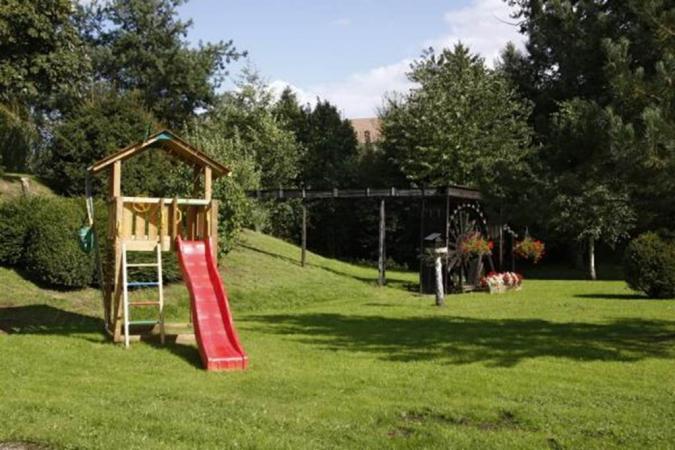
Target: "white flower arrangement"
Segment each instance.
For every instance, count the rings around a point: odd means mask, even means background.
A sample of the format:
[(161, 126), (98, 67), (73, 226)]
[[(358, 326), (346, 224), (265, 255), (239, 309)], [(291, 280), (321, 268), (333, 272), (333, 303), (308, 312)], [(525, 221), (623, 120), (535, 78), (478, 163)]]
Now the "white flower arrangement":
[(488, 287), (490, 293), (502, 293), (508, 290), (520, 290), (522, 286), (523, 276), (514, 272), (504, 272), (500, 273), (492, 272), (483, 277), (481, 281), (482, 285)]

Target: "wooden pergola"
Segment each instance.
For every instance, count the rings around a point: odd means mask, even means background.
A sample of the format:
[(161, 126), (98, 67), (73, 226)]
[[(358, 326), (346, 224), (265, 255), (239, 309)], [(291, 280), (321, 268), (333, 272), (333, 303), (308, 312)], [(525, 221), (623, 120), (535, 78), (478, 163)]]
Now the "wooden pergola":
[(307, 201), (315, 199), (379, 199), (378, 271), (378, 285), (383, 286), (386, 282), (386, 199), (408, 199), (421, 201), (420, 232), (420, 250), (423, 244), (425, 223), (425, 208), (427, 199), (440, 199), (445, 200), (445, 237), (447, 242), (451, 201), (479, 202), (482, 197), (478, 190), (462, 186), (447, 186), (449, 187), (435, 188), (400, 189), (392, 187), (385, 189), (362, 188), (358, 189), (340, 189), (336, 188), (329, 190), (283, 189), (248, 191), (248, 196), (254, 198), (272, 200), (302, 199), (301, 252), (300, 264), (303, 268), (306, 263), (307, 233)]
[[(218, 238), (218, 202), (212, 198), (212, 183), (215, 178), (230, 175), (230, 169), (208, 156), (165, 128), (144, 140), (121, 149), (92, 164), (87, 170), (88, 178), (108, 169), (107, 205), (108, 209), (108, 219), (106, 235), (108, 252), (99, 264), (109, 270), (102, 271), (105, 277), (102, 281), (104, 314), (106, 328), (117, 343), (121, 338), (121, 299), (123, 287), (122, 251), (163, 252), (175, 250), (177, 236), (187, 240), (211, 239), (216, 255)], [(129, 197), (122, 194), (122, 163), (127, 160), (144, 152), (157, 150), (165, 152), (172, 157), (180, 160), (193, 168), (194, 178), (193, 198), (179, 198)]]

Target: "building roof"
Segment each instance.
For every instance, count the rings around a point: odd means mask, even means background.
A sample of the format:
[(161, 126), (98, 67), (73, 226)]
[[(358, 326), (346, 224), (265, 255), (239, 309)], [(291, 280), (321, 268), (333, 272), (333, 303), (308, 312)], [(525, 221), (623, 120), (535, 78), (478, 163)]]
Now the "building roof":
[(92, 173), (97, 173), (111, 165), (117, 161), (123, 161), (151, 148), (156, 148), (164, 150), (172, 156), (177, 158), (191, 165), (201, 167), (211, 167), (214, 178), (231, 174), (230, 169), (194, 147), (169, 130), (165, 129), (157, 132), (141, 142), (136, 143), (121, 149), (92, 164), (87, 170)]
[(376, 143), (381, 140), (381, 120), (378, 118), (359, 118), (355, 119), (349, 119), (355, 131), (359, 144)]

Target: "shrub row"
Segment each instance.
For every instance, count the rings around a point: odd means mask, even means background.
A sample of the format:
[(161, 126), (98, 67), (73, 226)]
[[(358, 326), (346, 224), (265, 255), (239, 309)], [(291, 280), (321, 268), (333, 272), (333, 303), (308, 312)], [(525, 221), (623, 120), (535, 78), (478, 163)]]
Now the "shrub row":
[[(78, 239), (78, 231), (86, 222), (85, 201), (81, 198), (32, 197), (16, 199), (0, 204), (0, 265), (16, 266), (28, 277), (38, 282), (57, 288), (81, 288), (94, 283), (98, 278), (94, 252), (88, 254), (81, 250)], [(106, 236), (107, 210), (100, 201), (96, 206), (96, 222), (99, 226), (98, 239), (102, 261), (111, 261), (106, 255), (108, 251)], [(163, 258), (163, 275), (165, 283), (181, 279), (179, 266), (175, 255), (164, 253)], [(135, 269), (129, 273), (130, 279), (139, 280), (157, 279), (154, 271)], [(130, 253), (130, 262), (147, 262), (154, 261), (154, 254)]]
[(77, 233), (85, 220), (84, 202), (80, 199), (36, 197), (16, 199), (0, 205), (0, 261), (3, 265), (18, 266), (33, 280), (52, 286), (63, 288), (81, 288), (91, 283), (94, 269), (94, 260), (92, 255), (87, 255), (79, 248)]
[(641, 235), (632, 241), (628, 246), (624, 255), (624, 273), (628, 284), (632, 289), (646, 293), (651, 298), (675, 298), (675, 239), (671, 236), (666, 236), (662, 233), (647, 232)]

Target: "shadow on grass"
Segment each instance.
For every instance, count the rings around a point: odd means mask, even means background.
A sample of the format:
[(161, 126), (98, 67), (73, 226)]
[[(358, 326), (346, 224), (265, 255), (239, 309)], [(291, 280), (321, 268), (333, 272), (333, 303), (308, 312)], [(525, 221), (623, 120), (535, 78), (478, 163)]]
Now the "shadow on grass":
[[(562, 264), (546, 264), (545, 262), (538, 265), (521, 265), (516, 267), (516, 272), (523, 273), (526, 279), (550, 280), (581, 280), (588, 281), (589, 277), (586, 271), (575, 268)], [(597, 272), (598, 280), (605, 281), (623, 281), (624, 278), (621, 267), (614, 265), (608, 264), (599, 266)]]
[[(372, 271), (372, 276), (361, 276), (351, 273), (333, 268), (328, 265), (313, 263), (306, 263), (306, 266), (321, 269), (339, 276), (350, 278), (370, 285), (376, 285), (378, 278), (377, 269), (372, 267), (356, 264), (349, 262), (343, 262), (349, 264), (368, 269)], [(412, 282), (403, 278), (399, 278), (394, 274), (387, 273), (387, 287), (415, 293), (419, 293), (419, 283)], [(252, 251), (268, 256), (280, 259), (284, 261), (297, 266), (301, 266), (299, 259), (294, 259), (281, 254), (265, 250), (246, 244), (239, 244), (240, 247)]]
[[(103, 320), (99, 318), (62, 310), (46, 304), (38, 304), (24, 306), (0, 308), (0, 333), (28, 335), (61, 335), (65, 336), (77, 334), (99, 334), (102, 340), (106, 338)], [(158, 336), (152, 336), (142, 340), (157, 349), (168, 350), (173, 354), (182, 358), (194, 366), (201, 367), (201, 361), (197, 348), (193, 346), (175, 342), (175, 337), (167, 336), (167, 341), (165, 345), (160, 344)]]
[(291, 258), (278, 253), (275, 253), (252, 246), (241, 243), (239, 243), (238, 246), (239, 247), (252, 251), (271, 257), (280, 259), (284, 261), (297, 266), (301, 266), (300, 256), (296, 259)]
[(645, 300), (643, 301), (653, 300), (644, 295), (636, 294), (577, 294), (573, 297), (580, 298), (600, 300)]
[(559, 323), (533, 319), (480, 319), (457, 317), (430, 317), (392, 318), (377, 316), (357, 316), (334, 314), (304, 314), (282, 315), (271, 314), (252, 317), (248, 320), (264, 325), (254, 326), (257, 332), (278, 334), (307, 344), (333, 351), (373, 352), (383, 360), (409, 362), (435, 360), (450, 364), (466, 364), (479, 362), (492, 367), (510, 367), (530, 358), (549, 357), (564, 358), (575, 361), (635, 361), (646, 358), (675, 358), (672, 350), (675, 337), (675, 322), (635, 319), (624, 319), (605, 324), (577, 323)]
[(65, 335), (77, 333), (103, 333), (104, 327), (103, 320), (95, 317), (66, 311), (44, 304), (36, 304), (34, 305), (0, 308), (0, 331), (9, 334), (54, 334)]

